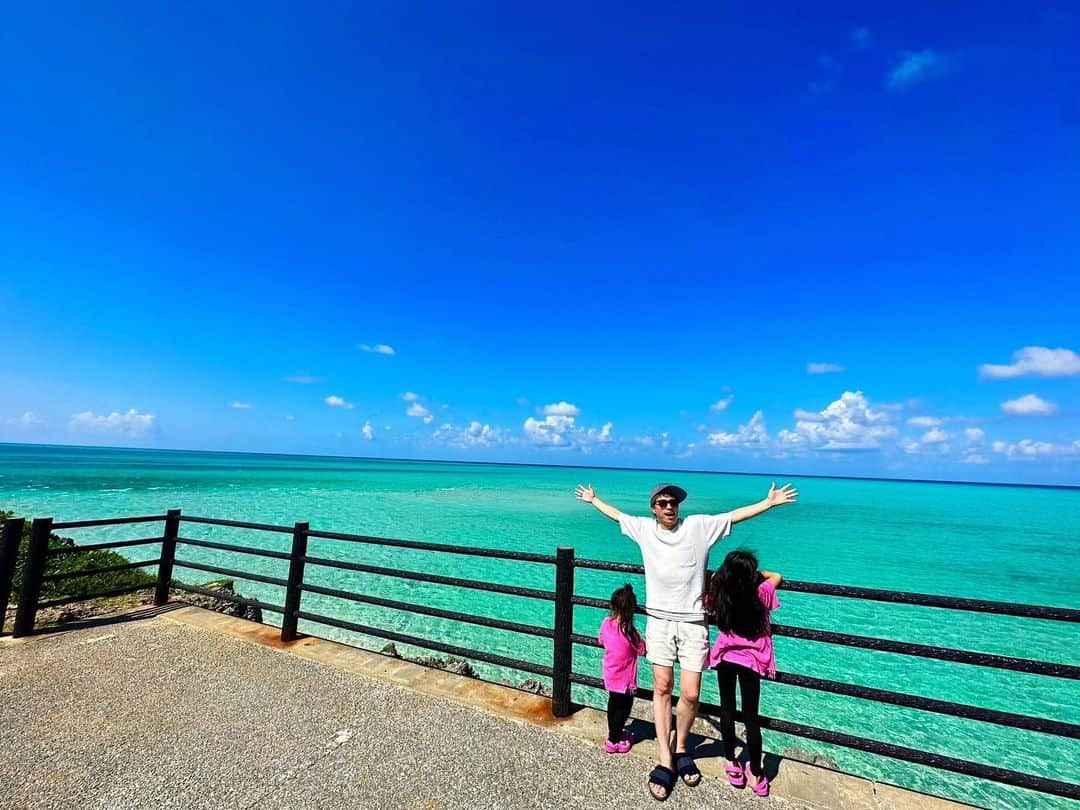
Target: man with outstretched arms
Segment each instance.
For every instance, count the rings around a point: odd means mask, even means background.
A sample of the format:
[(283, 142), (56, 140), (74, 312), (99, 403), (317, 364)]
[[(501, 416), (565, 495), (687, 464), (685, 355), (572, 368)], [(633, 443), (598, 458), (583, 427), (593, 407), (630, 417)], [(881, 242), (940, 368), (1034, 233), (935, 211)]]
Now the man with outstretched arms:
[[(765, 500), (721, 514), (679, 517), (679, 505), (688, 496), (684, 489), (664, 482), (653, 489), (650, 499), (651, 517), (629, 516), (599, 498), (591, 484), (576, 487), (576, 498), (592, 505), (604, 515), (619, 523), (622, 533), (638, 544), (642, 554), (646, 583), (646, 654), (653, 667), (654, 689), (653, 711), (661, 764), (650, 773), (649, 788), (655, 798), (666, 799), (674, 787), (676, 771), (686, 785), (696, 786), (702, 777), (692, 757), (686, 751), (687, 739), (699, 705), (702, 672), (707, 666), (708, 632), (702, 600), (711, 546), (731, 533), (731, 525), (757, 516), (774, 507), (796, 501), (797, 491), (787, 483), (778, 490), (773, 483)], [(670, 746), (671, 706), (675, 661), (680, 664), (680, 696), (676, 713), (676, 741), (674, 755)]]

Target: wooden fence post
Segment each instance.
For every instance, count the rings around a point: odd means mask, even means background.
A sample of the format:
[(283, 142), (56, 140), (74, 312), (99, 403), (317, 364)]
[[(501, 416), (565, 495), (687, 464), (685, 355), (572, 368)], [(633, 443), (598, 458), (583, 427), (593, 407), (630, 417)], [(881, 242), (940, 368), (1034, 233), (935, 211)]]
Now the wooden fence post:
[(2, 540), (0, 540), (0, 632), (2, 634), (13, 585), (13, 581), (25, 520), (21, 518), (12, 518), (4, 521)]
[(293, 539), (290, 557), (290, 565), (284, 605), (284, 612), (281, 629), (281, 641), (290, 642), (296, 640), (298, 619), (296, 614), (300, 607), (301, 597), (307, 549), (309, 522), (296, 522), (294, 526)]
[(554, 619), (552, 698), (552, 712), (555, 717), (569, 717), (571, 690), (573, 614), (574, 574), (574, 549), (569, 547), (558, 547), (556, 557), (556, 591)]
[(48, 517), (33, 520), (29, 553), (23, 571), (23, 576), (13, 634), (14, 638), (33, 634), (40, 595), (53, 519)]
[(162, 606), (168, 602), (174, 564), (176, 545), (179, 529), (181, 510), (177, 509), (167, 510), (163, 536), (157, 583), (155, 589), (154, 606)]

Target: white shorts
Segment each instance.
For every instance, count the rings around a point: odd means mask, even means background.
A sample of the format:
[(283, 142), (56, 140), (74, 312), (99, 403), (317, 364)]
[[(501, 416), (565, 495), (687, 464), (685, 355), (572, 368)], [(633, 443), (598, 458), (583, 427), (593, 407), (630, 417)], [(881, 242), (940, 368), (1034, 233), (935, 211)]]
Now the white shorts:
[(645, 639), (647, 650), (647, 660), (656, 665), (668, 667), (672, 667), (677, 660), (684, 671), (703, 672), (707, 667), (709, 649), (708, 644), (708, 628), (705, 622), (673, 621), (647, 616)]

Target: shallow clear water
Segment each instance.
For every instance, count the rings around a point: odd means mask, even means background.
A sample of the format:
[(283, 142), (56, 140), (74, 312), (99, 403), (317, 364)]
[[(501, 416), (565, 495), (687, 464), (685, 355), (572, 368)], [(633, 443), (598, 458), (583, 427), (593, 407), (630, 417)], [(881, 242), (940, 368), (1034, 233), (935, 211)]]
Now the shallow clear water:
[[(575, 484), (593, 482), (602, 498), (628, 512), (647, 514), (647, 494), (658, 479), (672, 479), (691, 492), (683, 513), (723, 511), (762, 499), (770, 481), (754, 476), (282, 456), (0, 445), (0, 507), (29, 517), (53, 516), (57, 521), (155, 513), (179, 507), (187, 514), (289, 525), (305, 519), (315, 529), (543, 553), (571, 545), (579, 557), (640, 563), (636, 547), (609, 520), (572, 497)], [(758, 552), (763, 567), (782, 572), (790, 579), (1080, 608), (1080, 490), (807, 478), (791, 480), (800, 490), (800, 502), (739, 525), (717, 551), (746, 546)], [(1080, 742), (774, 684), (765, 684), (761, 710), (770, 716), (1080, 783)], [(781, 670), (1080, 723), (1080, 688), (1078, 682), (777, 637), (777, 656)], [(779, 623), (1080, 665), (1076, 625), (781, 592)], [(1070, 802), (765, 731), (765, 748), (779, 753), (791, 745), (826, 754), (844, 770), (989, 807), (1065, 807)], [(550, 626), (552, 606), (534, 600), (309, 566), (307, 580), (346, 590)], [(550, 665), (550, 641), (307, 594), (303, 609)], [(310, 554), (552, 590), (553, 567), (313, 539)], [(182, 546), (177, 558), (285, 577), (287, 562)], [(181, 535), (288, 551), (289, 536), (184, 524)], [(643, 594), (642, 577), (578, 570), (577, 593), (603, 598), (627, 579)], [(64, 531), (81, 542), (144, 537), (143, 526)], [(282, 588), (238, 580), (240, 592), (280, 605)], [(385, 642), (303, 623), (301, 630), (377, 648)], [(599, 650), (577, 647), (575, 671), (599, 675)], [(576, 608), (575, 631), (592, 635), (600, 623), (602, 611)], [(575, 686), (574, 700), (601, 706), (602, 694)], [(478, 665), (485, 678), (521, 680), (525, 676)], [(176, 577), (202, 583), (214, 575), (177, 567)], [(706, 677), (704, 700), (716, 701), (715, 684)]]

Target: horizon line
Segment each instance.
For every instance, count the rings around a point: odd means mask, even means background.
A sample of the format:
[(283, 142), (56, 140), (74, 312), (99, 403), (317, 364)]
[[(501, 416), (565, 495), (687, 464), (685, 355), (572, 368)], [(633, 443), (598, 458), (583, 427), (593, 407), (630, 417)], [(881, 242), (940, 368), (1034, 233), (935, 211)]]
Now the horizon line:
[(373, 456), (334, 455), (311, 453), (290, 453), (258, 451), (190, 449), (47, 443), (0, 442), (0, 446), (47, 447), (87, 450), (123, 450), (143, 452), (194, 453), (224, 455), (277, 456), (283, 457), (337, 459), (360, 461), (392, 461), (440, 464), (467, 464), (493, 466), (645, 472), (678, 473), (716, 475), (740, 475), (770, 478), (808, 478), (813, 479), (888, 482), (897, 483), (946, 484), (970, 486), (1011, 487), (1068, 490), (1080, 490), (1080, 485), (1068, 484), (990, 482), (938, 479), (910, 478), (894, 478), (882, 476), (847, 476), (816, 474), (788, 474), (676, 468), (531, 463), (527, 462), (468, 460), (421, 458), (400, 458)]

